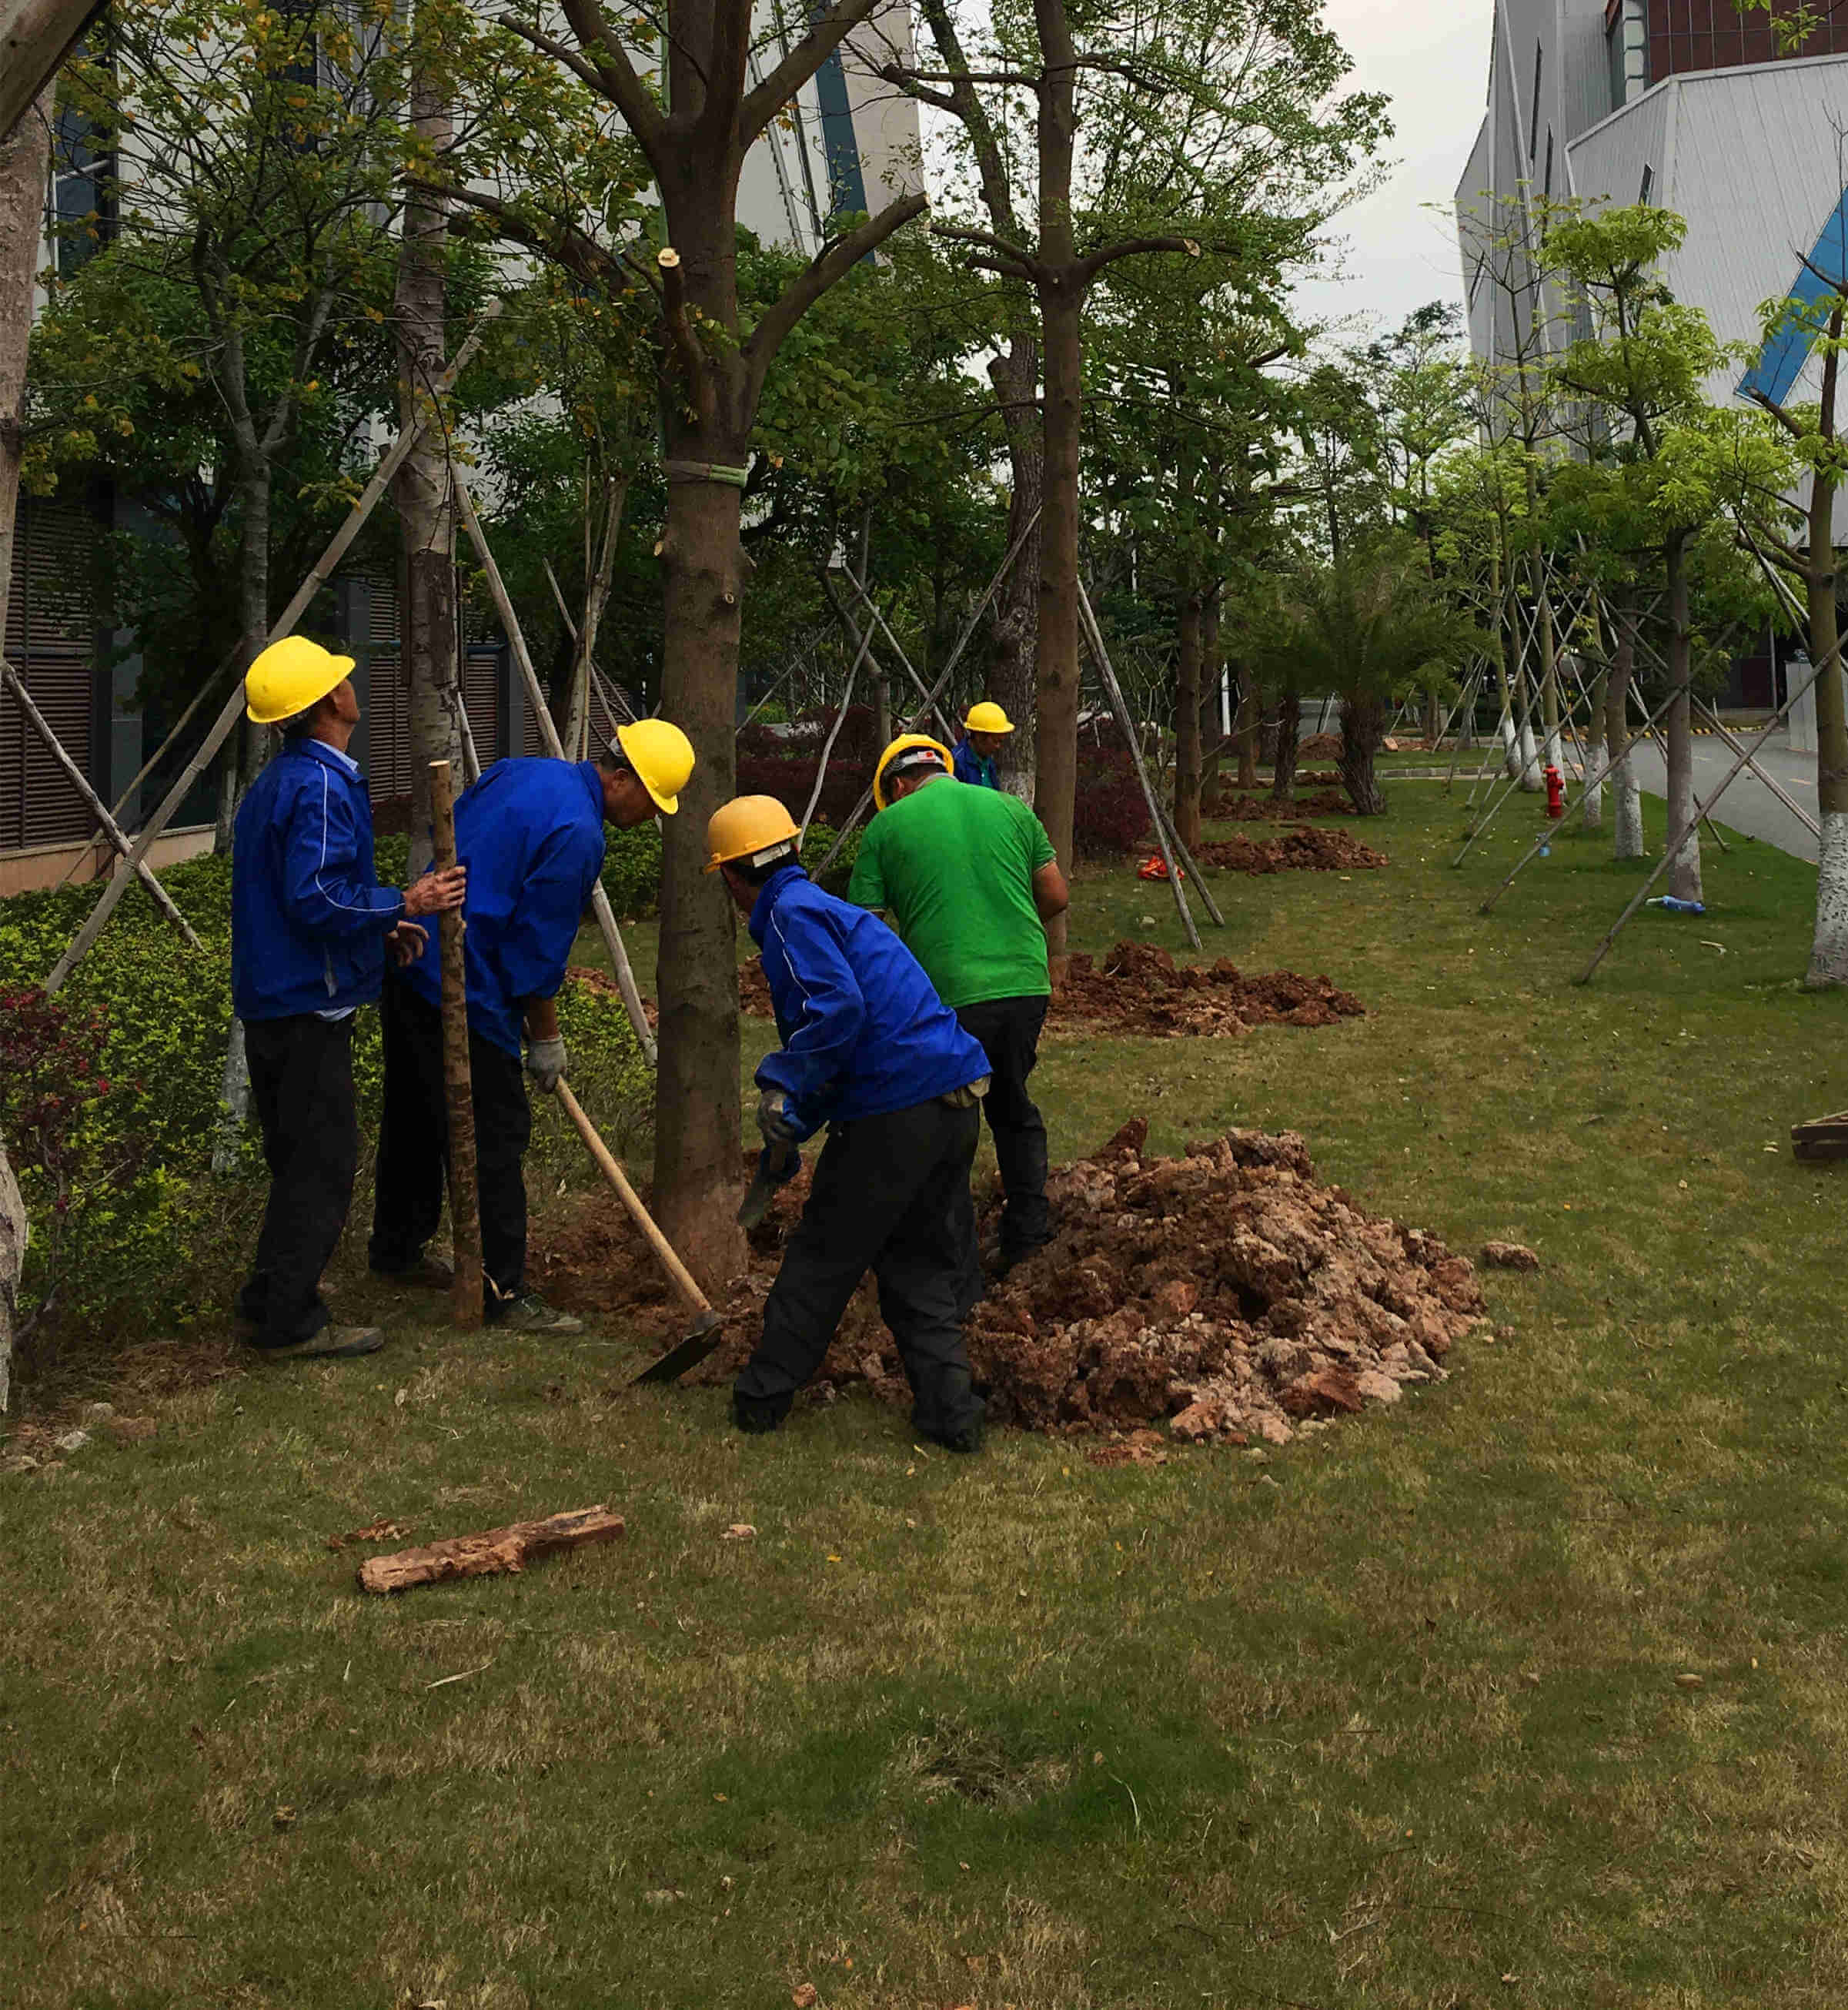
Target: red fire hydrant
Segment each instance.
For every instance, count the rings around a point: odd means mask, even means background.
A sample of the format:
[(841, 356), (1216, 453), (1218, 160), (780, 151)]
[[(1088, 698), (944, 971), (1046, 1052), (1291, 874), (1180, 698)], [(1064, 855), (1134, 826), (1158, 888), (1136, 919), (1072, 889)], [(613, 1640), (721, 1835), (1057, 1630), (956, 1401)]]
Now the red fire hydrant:
[(1547, 793), (1546, 815), (1550, 819), (1558, 819), (1563, 815), (1563, 778), (1557, 766), (1549, 762), (1544, 767), (1543, 776)]

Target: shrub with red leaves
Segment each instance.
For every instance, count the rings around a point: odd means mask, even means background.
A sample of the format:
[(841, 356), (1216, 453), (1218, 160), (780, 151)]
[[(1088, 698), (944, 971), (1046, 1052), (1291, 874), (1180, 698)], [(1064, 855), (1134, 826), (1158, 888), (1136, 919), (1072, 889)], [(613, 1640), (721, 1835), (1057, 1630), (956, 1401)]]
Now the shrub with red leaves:
[(1136, 848), (1150, 825), (1148, 811), (1130, 752), (1124, 748), (1080, 745), (1074, 815), (1074, 847), (1080, 858), (1118, 858)]

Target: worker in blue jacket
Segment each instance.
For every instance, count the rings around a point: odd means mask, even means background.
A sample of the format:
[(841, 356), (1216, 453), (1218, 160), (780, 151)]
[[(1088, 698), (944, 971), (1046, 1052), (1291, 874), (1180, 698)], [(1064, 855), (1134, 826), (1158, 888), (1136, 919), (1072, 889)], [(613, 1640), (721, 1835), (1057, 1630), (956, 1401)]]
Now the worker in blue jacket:
[(379, 997), (388, 951), (407, 961), (421, 955), (427, 938), (415, 918), (460, 905), (466, 878), (461, 868), (423, 877), (401, 893), (376, 881), (371, 808), (358, 767), (346, 751), (361, 714), (349, 674), (354, 664), (301, 636), (274, 643), (254, 661), (245, 680), (247, 711), (253, 722), (282, 729), (285, 744), (251, 784), (234, 822), (232, 985), (271, 1182), (251, 1273), (239, 1294), (238, 1314), (254, 1344), (270, 1358), (350, 1356), (375, 1351), (384, 1337), (376, 1327), (334, 1326), (318, 1284), (346, 1222), (357, 1162), (358, 1129), (350, 1057), (355, 1011)]
[[(686, 735), (667, 721), (650, 719), (623, 726), (599, 759), (573, 764), (551, 758), (509, 758), (493, 764), (456, 804), (456, 855), (468, 872), (464, 951), (486, 1316), (493, 1323), (560, 1334), (581, 1330), (581, 1323), (548, 1305), (526, 1284), (527, 1205), (523, 1163), (532, 1127), (524, 1072), (549, 1093), (568, 1071), (555, 1001), (605, 855), (605, 822), (624, 829), (674, 811), (695, 761)], [(442, 1056), (440, 959), (430, 957), (387, 986), (383, 1010), (385, 1085), (370, 1263), (387, 1276), (417, 1275), (442, 1214), (449, 1137)]]
[(720, 870), (761, 950), (782, 1045), (756, 1069), (763, 1172), (793, 1176), (801, 1142), (828, 1126), (808, 1199), (765, 1305), (761, 1339), (734, 1386), (734, 1420), (747, 1433), (775, 1430), (823, 1359), (850, 1297), (869, 1267), (877, 1277), (881, 1313), (897, 1344), (913, 1394), (913, 1428), (959, 1453), (980, 1449), (984, 1415), (959, 1332), (967, 1279), (974, 1263), (968, 1190), (989, 1065), (983, 1050), (941, 1002), (917, 962), (883, 921), (816, 888), (799, 865), (800, 834), (785, 807), (771, 797), (742, 797), (721, 808), (708, 823), (709, 871)]
[(1006, 739), (1016, 730), (1002, 706), (991, 701), (982, 701), (970, 707), (963, 723), (963, 731), (953, 748), (952, 772), (956, 779), (967, 784), (998, 790), (1000, 785), (997, 761)]

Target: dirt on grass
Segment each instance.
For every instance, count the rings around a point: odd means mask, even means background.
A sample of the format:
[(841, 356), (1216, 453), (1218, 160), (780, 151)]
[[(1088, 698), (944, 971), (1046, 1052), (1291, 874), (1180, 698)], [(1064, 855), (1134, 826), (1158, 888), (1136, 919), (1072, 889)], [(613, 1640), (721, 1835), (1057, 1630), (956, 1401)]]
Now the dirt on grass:
[[(1169, 1158), (1144, 1157), (1147, 1120), (1133, 1120), (1093, 1156), (1051, 1174), (1053, 1240), (988, 1291), (967, 1330), (970, 1360), (995, 1422), (1054, 1434), (1129, 1433), (1107, 1462), (1150, 1463), (1155, 1445), (1173, 1441), (1287, 1444), (1298, 1430), (1399, 1399), (1406, 1385), (1444, 1380), (1445, 1355), (1484, 1315), (1474, 1269), (1424, 1231), (1367, 1216), (1339, 1188), (1321, 1184), (1301, 1137), (1236, 1129)], [(685, 1325), (626, 1220), (601, 1199), (547, 1234), (534, 1282), (555, 1301), (604, 1312), (626, 1309), (665, 1346)], [(728, 1383), (748, 1357), (761, 1327), (761, 1306), (809, 1187), (806, 1164), (750, 1238), (750, 1271), (722, 1301), (725, 1342), (686, 1379), (711, 1387)], [(827, 1403), (855, 1385), (895, 1405), (910, 1401), (901, 1364), (868, 1281), (853, 1299), (807, 1398)], [(999, 1198), (991, 1194), (982, 1216), (991, 1226)]]
[(1381, 868), (1390, 863), (1386, 856), (1343, 830), (1306, 825), (1296, 826), (1271, 838), (1252, 839), (1240, 836), (1201, 844), (1194, 854), (1200, 865), (1257, 875), (1292, 870), (1332, 871)]
[(1233, 794), (1219, 796), (1202, 804), (1202, 815), (1211, 820), (1296, 822), (1316, 818), (1354, 815), (1357, 813), (1344, 791), (1338, 788), (1324, 788), (1282, 802), (1269, 795)]
[(1247, 975), (1225, 957), (1209, 965), (1177, 965), (1168, 951), (1154, 945), (1123, 939), (1101, 959), (1073, 954), (1053, 990), (1048, 1022), (1054, 1027), (1080, 1025), (1129, 1034), (1239, 1037), (1254, 1026), (1272, 1024), (1314, 1028), (1335, 1025), (1342, 1018), (1364, 1016), (1366, 1008), (1357, 997), (1335, 987), (1325, 976), (1307, 977), (1288, 971)]

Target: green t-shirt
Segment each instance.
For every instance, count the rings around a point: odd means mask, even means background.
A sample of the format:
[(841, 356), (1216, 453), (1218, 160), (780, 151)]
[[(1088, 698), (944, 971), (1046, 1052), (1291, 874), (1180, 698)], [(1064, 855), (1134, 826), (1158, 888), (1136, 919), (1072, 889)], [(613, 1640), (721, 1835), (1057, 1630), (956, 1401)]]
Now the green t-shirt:
[(1003, 998), (1046, 996), (1050, 991), (1045, 932), (1033, 898), (1032, 875), (1056, 857), (1041, 825), (1030, 808), (1012, 794), (967, 785), (948, 777), (928, 784), (876, 815), (862, 840), (848, 893), (853, 904), (882, 911), (928, 974), (944, 1003), (951, 1008)]

